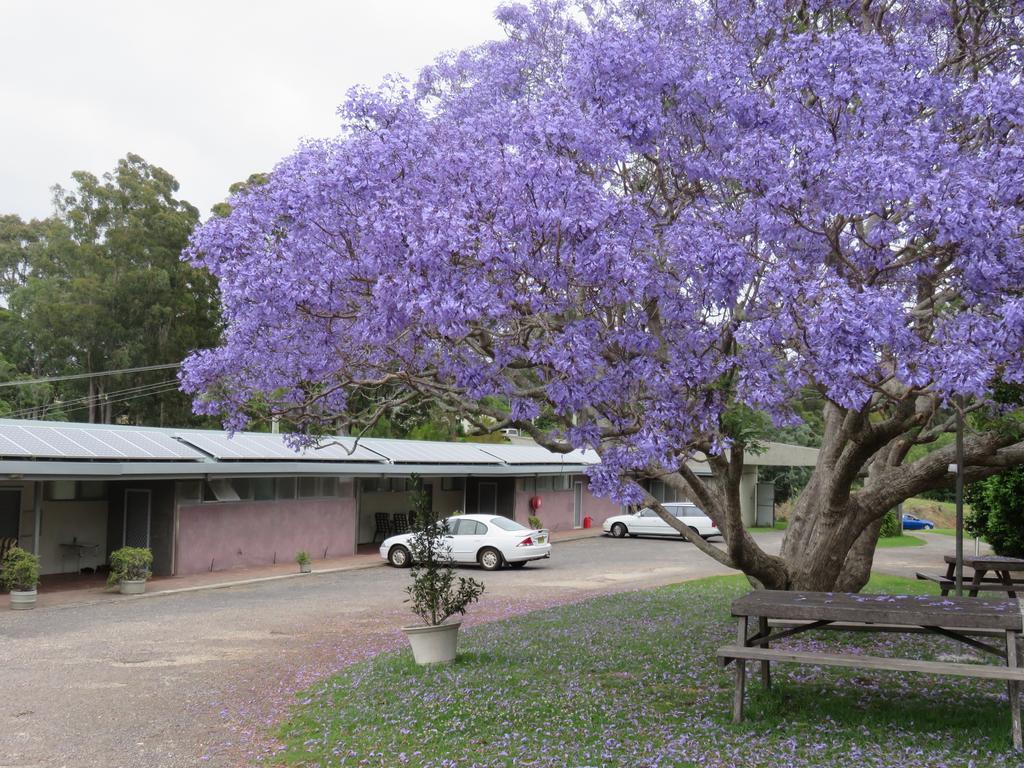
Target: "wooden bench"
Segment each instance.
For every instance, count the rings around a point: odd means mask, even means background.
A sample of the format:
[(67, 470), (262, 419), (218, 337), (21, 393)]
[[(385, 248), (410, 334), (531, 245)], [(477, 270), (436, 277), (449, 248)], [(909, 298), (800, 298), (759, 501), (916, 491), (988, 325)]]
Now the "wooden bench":
[(813, 665), (946, 675), (1024, 682), (1024, 668), (1011, 668), (991, 665), (933, 661), (848, 654), (832, 654), (734, 645), (721, 647), (717, 653), (720, 663), (725, 667), (731, 660), (742, 659), (753, 661), (772, 661)]
[[(980, 591), (1008, 593), (1012, 597), (1016, 597), (1016, 591), (1024, 591), (1024, 583), (1018, 582), (1007, 584), (997, 579), (983, 578), (979, 580), (965, 579), (962, 583), (962, 587), (965, 592), (969, 592), (973, 598)], [(941, 595), (946, 596), (951, 591), (955, 590), (955, 579), (951, 579), (944, 575), (918, 572), (915, 575), (918, 580), (925, 580), (937, 583), (940, 587)]]
[[(719, 648), (717, 655), (721, 665), (736, 664), (732, 721), (742, 722), (747, 661), (760, 662), (762, 685), (771, 687), (770, 663), (776, 662), (1005, 680), (1008, 687), (1011, 716), (1011, 736), (1015, 750), (1022, 750), (1020, 692), (1024, 677), (1024, 667), (1020, 664), (1019, 640), (1024, 627), (1024, 615), (1018, 601), (926, 596), (885, 595), (757, 590), (732, 602), (732, 613), (738, 620), (737, 643)], [(770, 646), (778, 640), (813, 630), (928, 633), (941, 635), (1005, 660), (1005, 666), (963, 662), (790, 650)], [(1003, 637), (1004, 648), (977, 638), (982, 637)], [(757, 632), (748, 636), (750, 620), (756, 620)]]

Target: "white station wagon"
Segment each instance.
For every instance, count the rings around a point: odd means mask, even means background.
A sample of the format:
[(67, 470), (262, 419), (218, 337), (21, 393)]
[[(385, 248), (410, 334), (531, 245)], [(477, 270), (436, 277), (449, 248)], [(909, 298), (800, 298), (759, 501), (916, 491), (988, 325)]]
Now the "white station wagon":
[[(682, 537), (682, 535), (661, 518), (653, 509), (643, 508), (634, 513), (609, 517), (603, 524), (603, 531), (617, 538), (644, 535)], [(711, 519), (692, 503), (664, 503), (663, 507), (701, 537), (706, 539), (721, 534)]]
[[(501, 516), (477, 514), (466, 514), (447, 518), (449, 533), (445, 538), (444, 545), (448, 548), (451, 562), (469, 564), (478, 564), (485, 570), (499, 570), (504, 563), (514, 568), (521, 568), (529, 561), (551, 557), (551, 547), (548, 529), (530, 529), (513, 520)], [(394, 567), (403, 568), (412, 564), (409, 542), (414, 534), (406, 533), (387, 538), (381, 544), (380, 555)]]

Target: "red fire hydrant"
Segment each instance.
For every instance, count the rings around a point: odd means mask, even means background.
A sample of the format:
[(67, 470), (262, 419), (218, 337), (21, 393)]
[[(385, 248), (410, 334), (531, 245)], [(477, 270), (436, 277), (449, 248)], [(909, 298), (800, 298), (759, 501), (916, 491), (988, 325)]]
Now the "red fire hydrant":
[(583, 518), (583, 528), (586, 529), (590, 528), (592, 525), (592, 518), (588, 515)]

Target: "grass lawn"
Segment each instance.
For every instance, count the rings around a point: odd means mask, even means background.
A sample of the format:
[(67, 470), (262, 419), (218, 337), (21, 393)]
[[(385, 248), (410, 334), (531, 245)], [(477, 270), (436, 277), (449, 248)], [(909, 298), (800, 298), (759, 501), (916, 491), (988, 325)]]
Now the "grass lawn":
[(924, 540), (906, 533), (900, 536), (886, 537), (879, 538), (875, 548), (888, 548), (911, 547), (923, 546), (927, 543)]
[(759, 526), (751, 527), (747, 530), (754, 532), (766, 532), (774, 530), (779, 531), (786, 530), (788, 523), (786, 520), (780, 520), (775, 522), (774, 526)]
[[(732, 671), (718, 668), (714, 651), (735, 635), (728, 603), (748, 589), (742, 577), (718, 577), (654, 590), (603, 597), (463, 630), (460, 659), (449, 666), (417, 668), (408, 650), (386, 653), (350, 667), (301, 695), (292, 717), (277, 732), (285, 747), (276, 758), (287, 764), (315, 766), (402, 766), (465, 768), (472, 766), (626, 766), (671, 768), (745, 766), (827, 766), (1007, 768), (1021, 763), (1009, 750), (1009, 714), (1004, 683), (879, 672), (776, 665), (774, 690), (764, 693), (753, 674), (748, 685), (748, 721), (731, 725)], [(795, 646), (855, 647), (874, 654), (913, 644), (925, 658), (963, 650), (944, 638), (823, 634), (785, 640)], [(934, 585), (892, 577), (873, 579), (868, 591), (935, 594)]]

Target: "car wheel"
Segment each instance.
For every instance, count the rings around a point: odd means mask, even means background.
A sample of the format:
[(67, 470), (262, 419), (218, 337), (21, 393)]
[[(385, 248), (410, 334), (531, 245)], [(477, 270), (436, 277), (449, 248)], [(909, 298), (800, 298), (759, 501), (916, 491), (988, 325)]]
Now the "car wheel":
[(623, 538), (627, 533), (627, 529), (625, 525), (621, 523), (615, 523), (611, 528), (611, 533), (613, 537), (619, 538)]
[(411, 566), (411, 556), (409, 550), (405, 547), (401, 545), (395, 545), (389, 551), (388, 556), (388, 560), (391, 565), (397, 568), (405, 568)]
[(934, 525), (926, 525), (925, 528), (926, 530), (930, 530), (934, 529)]
[(478, 560), (480, 565), (484, 570), (493, 571), (500, 569), (503, 562), (502, 556), (498, 550), (489, 547), (480, 551), (478, 555)]
[(528, 561), (520, 561), (516, 562), (511, 562), (507, 564), (514, 569), (520, 569), (526, 566)]
[(689, 526), (689, 530), (696, 536), (700, 537), (699, 531), (695, 527)]

